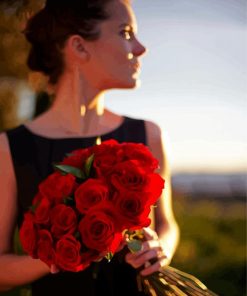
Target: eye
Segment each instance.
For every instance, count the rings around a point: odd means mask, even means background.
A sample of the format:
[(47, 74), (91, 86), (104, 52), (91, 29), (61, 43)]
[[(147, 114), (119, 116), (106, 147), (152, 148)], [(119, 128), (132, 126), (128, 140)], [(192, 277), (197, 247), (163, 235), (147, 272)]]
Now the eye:
[(122, 30), (120, 33), (121, 37), (122, 36), (127, 40), (131, 40), (132, 39), (134, 34), (133, 33), (133, 32), (126, 30)]

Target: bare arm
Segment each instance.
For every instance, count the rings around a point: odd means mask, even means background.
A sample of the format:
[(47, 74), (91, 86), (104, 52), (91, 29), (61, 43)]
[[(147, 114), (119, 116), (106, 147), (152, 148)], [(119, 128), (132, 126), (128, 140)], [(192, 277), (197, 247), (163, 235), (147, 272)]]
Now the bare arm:
[[(171, 180), (167, 158), (167, 156), (164, 147), (160, 128), (152, 122), (146, 121), (147, 143), (153, 155), (158, 159), (160, 166), (159, 170), (157, 171), (165, 180), (165, 188), (160, 198), (154, 211), (155, 223), (155, 231), (150, 228), (143, 229), (146, 239), (146, 241), (142, 243), (142, 249), (135, 253), (128, 253), (126, 256), (126, 261), (134, 267), (138, 268), (144, 265), (146, 266), (140, 273), (145, 276), (157, 271), (162, 267), (170, 264), (170, 262), (178, 244), (179, 236), (179, 229), (173, 214), (172, 205)], [(151, 264), (149, 262), (155, 259), (155, 263)]]
[(165, 249), (167, 256), (171, 259), (175, 251), (178, 244), (179, 238), (179, 228), (176, 221), (174, 217), (172, 206), (172, 199), (171, 178), (169, 164), (166, 149), (165, 151), (164, 139), (161, 130), (157, 125), (150, 121), (146, 121), (147, 140), (149, 148), (154, 156), (158, 159), (160, 166), (159, 170), (157, 171), (165, 180), (165, 188), (157, 204), (157, 208), (155, 208), (155, 229), (160, 239), (163, 243), (164, 251)]
[(0, 134), (0, 193), (1, 191), (0, 200), (0, 291), (8, 290), (17, 286), (27, 284), (49, 273), (49, 268), (44, 263), (37, 259), (33, 259), (29, 256), (25, 255), (21, 256), (13, 254), (13, 236), (16, 225), (17, 212), (16, 181), (9, 146), (6, 134)]

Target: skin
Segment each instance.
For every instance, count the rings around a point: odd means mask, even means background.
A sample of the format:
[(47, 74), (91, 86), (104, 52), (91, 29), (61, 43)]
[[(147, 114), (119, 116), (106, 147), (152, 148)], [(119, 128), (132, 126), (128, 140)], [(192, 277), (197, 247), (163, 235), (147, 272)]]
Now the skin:
[[(99, 40), (91, 42), (84, 40), (81, 36), (75, 35), (69, 37), (63, 50), (65, 65), (64, 72), (56, 85), (52, 87), (56, 97), (54, 104), (48, 111), (26, 125), (33, 133), (52, 138), (84, 137), (107, 133), (120, 125), (123, 121), (123, 117), (104, 108), (104, 94), (106, 90), (116, 88), (136, 88), (139, 83), (139, 70), (137, 66), (146, 50), (136, 37), (137, 26), (135, 17), (130, 5), (123, 1), (115, 0), (108, 6), (111, 16), (109, 20), (102, 22), (99, 26), (101, 33)], [(1, 196), (0, 219), (0, 265), (5, 267), (0, 269), (0, 291), (8, 290), (16, 286), (29, 283), (51, 272), (55, 273), (59, 271), (54, 265), (49, 269), (41, 260), (33, 259), (29, 256), (18, 256), (13, 253), (12, 244), (13, 233), (16, 225), (17, 213), (16, 180), (9, 146), (6, 135), (4, 132), (0, 136), (0, 180)], [(159, 172), (166, 180), (165, 196), (160, 197), (155, 213), (156, 226), (154, 231), (150, 228), (144, 229), (146, 241), (142, 244), (142, 250), (134, 254), (128, 253), (125, 260), (135, 268), (145, 265), (141, 273), (147, 275), (170, 263), (178, 242), (179, 233), (177, 224), (174, 218), (171, 203), (171, 188), (169, 168), (160, 128), (150, 121), (146, 121), (147, 143), (153, 154), (160, 162)], [(80, 113), (81, 106), (85, 106), (86, 112), (82, 117)], [(148, 260), (156, 258), (156, 263), (149, 265)]]

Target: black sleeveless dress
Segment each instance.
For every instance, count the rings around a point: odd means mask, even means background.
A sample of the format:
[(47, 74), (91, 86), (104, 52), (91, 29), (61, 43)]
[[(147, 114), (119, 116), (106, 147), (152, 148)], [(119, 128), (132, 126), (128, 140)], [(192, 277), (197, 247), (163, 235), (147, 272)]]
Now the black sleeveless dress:
[[(20, 226), (23, 220), (23, 215), (30, 205), (40, 182), (53, 172), (52, 163), (61, 161), (65, 154), (70, 152), (76, 149), (88, 147), (94, 145), (96, 137), (78, 138), (66, 138), (52, 139), (34, 134), (23, 125), (6, 132), (9, 142), (17, 182), (18, 198), (18, 226)], [(141, 292), (138, 292), (136, 277), (136, 270), (124, 261), (125, 249), (115, 255), (113, 259), (109, 264), (105, 259), (98, 263), (94, 263), (84, 271), (76, 273), (68, 272), (62, 272), (45, 276), (32, 283), (32, 296), (48, 296), (50, 295), (69, 296), (94, 296), (98, 295), (119, 296), (130, 296), (145, 295)], [(146, 144), (146, 137), (144, 121), (130, 118), (124, 116), (124, 121), (119, 127), (112, 131), (101, 136), (102, 141), (109, 139), (115, 139), (120, 142), (137, 142)]]

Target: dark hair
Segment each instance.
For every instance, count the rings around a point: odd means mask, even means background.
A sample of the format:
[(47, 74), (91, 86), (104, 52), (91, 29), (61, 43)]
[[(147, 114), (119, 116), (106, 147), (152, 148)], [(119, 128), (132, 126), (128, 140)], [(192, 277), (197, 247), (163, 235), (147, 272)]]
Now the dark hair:
[(31, 43), (31, 47), (27, 61), (27, 64), (31, 70), (41, 72), (48, 76), (50, 83), (55, 84), (62, 73), (64, 69), (64, 65), (63, 56), (61, 51), (68, 37), (74, 34), (80, 35), (87, 40), (95, 40), (99, 38), (100, 34), (97, 24), (110, 17), (105, 10), (106, 4), (113, 0), (47, 0), (46, 6), (31, 18), (27, 23), (26, 29), (24, 31), (27, 40)]

